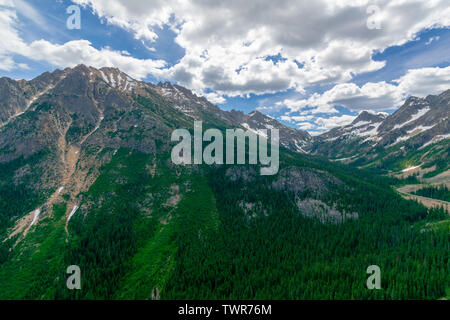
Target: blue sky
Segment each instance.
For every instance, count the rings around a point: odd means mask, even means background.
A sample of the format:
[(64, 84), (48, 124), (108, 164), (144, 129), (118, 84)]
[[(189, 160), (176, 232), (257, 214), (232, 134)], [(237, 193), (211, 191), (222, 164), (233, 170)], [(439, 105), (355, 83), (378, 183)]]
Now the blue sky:
[[(266, 0), (242, 5), (239, 1), (229, 1), (227, 6), (195, 1), (182, 4), (179, 0), (159, 1), (86, 0), (70, 1), (40, 0), (33, 1), (15, 0), (0, 0), (1, 32), (4, 40), (0, 45), (0, 75), (18, 79), (30, 79), (44, 72), (85, 63), (95, 67), (116, 66), (133, 77), (152, 82), (170, 81), (179, 83), (208, 98), (225, 110), (238, 109), (247, 113), (257, 109), (291, 126), (309, 131), (314, 134), (350, 122), (363, 110), (392, 112), (410, 95), (436, 94), (450, 87), (450, 53), (449, 9), (445, 2), (437, 1), (434, 7), (425, 5), (426, 1), (411, 1), (414, 7), (401, 1), (368, 1), (359, 7), (349, 1), (349, 6), (335, 7), (332, 1), (318, 1), (317, 5), (306, 1), (281, 0), (276, 8), (270, 8), (275, 4), (260, 5)], [(77, 4), (81, 11), (81, 30), (66, 29), (67, 6)], [(374, 18), (365, 11), (371, 3), (380, 7), (380, 29), (371, 30), (366, 24), (366, 20)]]

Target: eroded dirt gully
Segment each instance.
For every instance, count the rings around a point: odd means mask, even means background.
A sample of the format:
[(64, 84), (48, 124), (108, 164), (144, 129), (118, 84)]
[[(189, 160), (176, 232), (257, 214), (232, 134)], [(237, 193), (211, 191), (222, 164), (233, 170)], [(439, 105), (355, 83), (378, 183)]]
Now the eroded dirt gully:
[(41, 212), (52, 214), (53, 205), (58, 202), (61, 198), (63, 190), (68, 191), (70, 197), (67, 202), (65, 231), (68, 235), (68, 224), (70, 219), (77, 210), (78, 205), (73, 198), (77, 195), (95, 180), (94, 178), (88, 180), (91, 182), (86, 184), (87, 180), (88, 171), (81, 170), (77, 170), (77, 166), (83, 146), (87, 139), (99, 129), (104, 118), (103, 110), (99, 108), (97, 103), (95, 103), (99, 116), (95, 128), (90, 132), (81, 138), (79, 142), (72, 144), (67, 144), (67, 133), (72, 124), (71, 120), (64, 127), (60, 124), (54, 124), (57, 128), (60, 134), (58, 141), (58, 149), (61, 155), (60, 163), (62, 164), (62, 176), (57, 189), (42, 206), (34, 210), (22, 218), (18, 220), (12, 231), (6, 239), (10, 239), (19, 234), (22, 233), (14, 245), (15, 246), (23, 239), (24, 239), (32, 227), (38, 223)]

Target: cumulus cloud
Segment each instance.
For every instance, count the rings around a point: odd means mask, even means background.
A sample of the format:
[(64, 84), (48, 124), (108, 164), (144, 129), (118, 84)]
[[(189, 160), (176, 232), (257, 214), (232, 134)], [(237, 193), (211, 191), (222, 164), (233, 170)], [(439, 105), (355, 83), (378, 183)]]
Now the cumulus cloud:
[(283, 116), (280, 116), (280, 120), (282, 120), (291, 123), (295, 123), (300, 124), (304, 121), (308, 121), (314, 119), (314, 117), (313, 115), (297, 116), (281, 115)]
[(315, 129), (316, 127), (315, 125), (308, 122), (304, 122), (306, 123), (298, 123), (297, 126), (300, 130), (309, 131), (307, 130)]
[(118, 26), (128, 30), (134, 32), (136, 39), (143, 39), (151, 41), (155, 41), (158, 37), (154, 29), (169, 23), (173, 11), (172, 7), (180, 5), (182, 1), (160, 0), (152, 0), (151, 3), (140, 0), (113, 1), (109, 0), (97, 0), (93, 1), (87, 0), (76, 0), (72, 2), (85, 6), (90, 6), (99, 17), (106, 19), (107, 22)]
[(338, 109), (335, 109), (333, 105), (327, 102), (326, 97), (317, 93), (315, 93), (307, 99), (299, 99), (291, 98), (275, 103), (280, 108), (284, 107), (289, 109), (289, 114), (295, 113), (301, 111), (304, 113), (312, 114), (327, 113), (329, 114), (338, 113)]
[(11, 55), (15, 53), (23, 54), (26, 53), (27, 46), (20, 36), (18, 30), (14, 26), (18, 23), (18, 19), (15, 10), (11, 9), (12, 1), (11, 3), (7, 1), (3, 0), (0, 5), (7, 6), (0, 9), (0, 29), (2, 32), (0, 39), (0, 69), (8, 71), (18, 67), (18, 65), (13, 59)]
[(356, 117), (351, 115), (345, 115), (325, 117), (317, 117), (312, 115), (302, 116), (294, 116), (284, 115), (280, 116), (279, 120), (285, 121), (291, 124), (296, 126), (300, 130), (308, 131), (312, 134), (316, 133), (317, 134), (324, 132), (336, 127), (343, 126), (351, 123)]
[(150, 74), (158, 75), (167, 64), (161, 60), (141, 59), (137, 59), (122, 51), (115, 51), (108, 48), (95, 49), (89, 40), (82, 40), (70, 41), (63, 44), (55, 44), (45, 40), (38, 40), (27, 44), (21, 37), (18, 28), (17, 6), (31, 18), (38, 21), (42, 18), (32, 7), (21, 1), (15, 3), (4, 0), (0, 4), (4, 6), (0, 11), (0, 28), (2, 32), (0, 39), (0, 70), (10, 71), (16, 68), (26, 69), (27, 65), (20, 63), (16, 63), (13, 58), (13, 55), (20, 55), (32, 60), (45, 61), (57, 67), (72, 67), (81, 63), (97, 67), (117, 67), (130, 75), (138, 79), (144, 78)]
[(405, 95), (408, 94), (423, 97), (429, 94), (438, 94), (450, 88), (450, 66), (445, 68), (425, 68), (409, 70), (406, 74), (394, 82), (398, 84), (398, 90)]
[(342, 106), (352, 110), (381, 110), (392, 109), (399, 105), (402, 100), (402, 96), (398, 91), (396, 86), (383, 82), (377, 83), (368, 83), (360, 87), (353, 83), (338, 84), (331, 89), (321, 94), (317, 93), (306, 99), (296, 101), (288, 100), (281, 102), (289, 108), (291, 113), (299, 111), (308, 108), (313, 108), (310, 113), (337, 113), (335, 106)]
[[(185, 50), (185, 57), (169, 68), (163, 60), (137, 59), (126, 52), (94, 47), (89, 40), (78, 40), (56, 45), (44, 39), (27, 44), (21, 37), (17, 27), (16, 9), (21, 9), (29, 18), (37, 21), (42, 18), (34, 8), (23, 1), (0, 0), (0, 27), (2, 31), (0, 42), (0, 69), (7, 70), (27, 67), (15, 62), (13, 57), (18, 54), (33, 60), (42, 60), (59, 67), (69, 67), (81, 62), (97, 67), (116, 66), (139, 80), (150, 75), (175, 81), (210, 99), (215, 103), (223, 103), (227, 97), (258, 95), (294, 90), (304, 95), (311, 85), (325, 85), (333, 88), (321, 94), (314, 94), (305, 99), (289, 99), (262, 108), (289, 109), (289, 119), (306, 127), (305, 120), (291, 118), (301, 111), (303, 115), (337, 114), (336, 104), (354, 110), (371, 109), (369, 110), (390, 109), (400, 104), (408, 94), (423, 94), (442, 90), (448, 82), (448, 69), (431, 68), (412, 70), (392, 83), (380, 82), (358, 86), (350, 82), (355, 75), (378, 70), (384, 67), (385, 61), (373, 61), (373, 54), (393, 45), (401, 45), (416, 38), (418, 33), (427, 28), (450, 26), (450, 8), (446, 0), (421, 1), (417, 0), (364, 0), (339, 2), (334, 0), (300, 1), (296, 0), (220, 1), (194, 0), (152, 0), (150, 4), (140, 0), (73, 0), (78, 4), (89, 8), (103, 20), (127, 30), (146, 45), (158, 39), (157, 29), (167, 25), (176, 33), (175, 42)], [(369, 28), (367, 22), (373, 18), (381, 28)], [(378, 9), (373, 12), (366, 9), (375, 4)]]
[(436, 67), (434, 68), (425, 68), (409, 70), (405, 75), (400, 78), (393, 81), (394, 84), (390, 84), (383, 81), (375, 83), (369, 82), (360, 87), (353, 83), (349, 83), (339, 84), (321, 94), (316, 93), (305, 99), (286, 99), (277, 103), (279, 107), (283, 106), (289, 109), (288, 114), (293, 114), (299, 112), (312, 114), (327, 113), (332, 114), (337, 112), (334, 106), (342, 106), (354, 111), (369, 110), (375, 111), (380, 110), (390, 110), (395, 109), (400, 106), (409, 95), (413, 95), (421, 97), (431, 94), (438, 94), (450, 88), (450, 67), (442, 68)]
[[(332, 128), (350, 123), (354, 118), (354, 116), (330, 116), (338, 112), (334, 106), (342, 106), (354, 111), (359, 111), (366, 110), (375, 112), (381, 110), (392, 110), (397, 108), (402, 105), (407, 97), (411, 95), (422, 97), (432, 94), (439, 94), (446, 90), (450, 89), (450, 67), (442, 68), (435, 68), (425, 68), (409, 70), (406, 74), (398, 79), (394, 80), (392, 84), (381, 82), (374, 83), (370, 82), (360, 87), (353, 83), (338, 84), (331, 89), (321, 94), (316, 93), (305, 99), (286, 99), (277, 103), (278, 108), (284, 107), (290, 110), (286, 114), (279, 117), (279, 119), (305, 128), (323, 132)], [(306, 119), (315, 125), (311, 128), (304, 123)], [(318, 114), (330, 114), (328, 117)]]
[(29, 57), (38, 60), (46, 60), (55, 66), (68, 67), (72, 67), (81, 63), (99, 68), (104, 66), (109, 67), (117, 67), (131, 76), (137, 79), (141, 79), (145, 77), (150, 73), (158, 73), (165, 65), (165, 61), (148, 59), (144, 60), (125, 55), (119, 51), (114, 51), (107, 48), (103, 48), (99, 50), (93, 47), (89, 41), (85, 40), (70, 41), (62, 45), (54, 44), (44, 40), (40, 40), (31, 43), (27, 48), (34, 54)]
[[(274, 1), (270, 0), (246, 1), (237, 0), (219, 1), (193, 0), (154, 0), (151, 5), (141, 0), (74, 0), (80, 4), (90, 7), (103, 19), (133, 32), (136, 38), (156, 41), (156, 28), (167, 24), (177, 33), (176, 41), (187, 53), (180, 62), (164, 72), (164, 76), (198, 91), (209, 89), (220, 95), (235, 96), (270, 93), (291, 89), (303, 92), (304, 88), (316, 84), (333, 84), (349, 82), (356, 74), (377, 70), (384, 66), (384, 62), (372, 60), (373, 54), (393, 45), (399, 45), (411, 40), (423, 29), (450, 25), (450, 8), (446, 0), (423, 1), (385, 0), (363, 0), (343, 2), (332, 0), (305, 1), (289, 0)], [(367, 28), (368, 19), (374, 19), (380, 23), (380, 29)], [(367, 8), (372, 5), (379, 6), (376, 14), (368, 13)], [(266, 58), (279, 55), (284, 58), (276, 62), (271, 61)]]
[(217, 93), (212, 92), (210, 93), (202, 93), (204, 94), (199, 93), (200, 96), (200, 94), (203, 96), (209, 101), (212, 103), (216, 104), (220, 104), (225, 102), (227, 100), (222, 96), (217, 94)]
[(356, 117), (357, 116), (346, 115), (342, 115), (340, 116), (335, 116), (327, 118), (320, 117), (316, 119), (315, 120), (316, 127), (315, 128), (316, 131), (327, 131), (335, 127), (342, 126), (344, 126), (351, 123)]

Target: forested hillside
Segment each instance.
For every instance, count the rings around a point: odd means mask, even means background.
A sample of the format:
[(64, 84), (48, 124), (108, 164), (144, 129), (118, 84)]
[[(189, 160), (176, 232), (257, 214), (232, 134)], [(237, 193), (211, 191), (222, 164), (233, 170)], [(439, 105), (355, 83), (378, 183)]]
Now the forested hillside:
[(450, 192), (447, 186), (445, 185), (440, 185), (438, 186), (428, 186), (421, 189), (417, 190), (414, 194), (421, 196), (445, 201), (450, 202)]
[[(389, 188), (390, 180), (381, 177), (375, 182), (371, 173), (351, 171), (343, 166), (326, 165), (308, 158), (301, 158), (285, 152), (283, 168), (298, 168), (307, 172), (326, 169), (336, 178), (323, 185), (310, 185), (303, 189), (274, 187), (280, 177), (260, 177), (252, 167), (176, 168), (166, 167), (167, 155), (156, 158), (121, 148), (109, 164), (104, 166), (98, 179), (85, 194), (78, 213), (71, 220), (67, 235), (64, 230), (66, 202), (55, 204), (53, 215), (48, 217), (11, 252), (4, 254), (0, 274), (1, 298), (62, 299), (198, 299), (436, 299), (444, 296), (449, 280), (448, 254), (449, 250), (448, 229), (438, 229), (431, 232), (420, 231), (422, 224), (441, 221), (447, 214), (438, 210), (427, 211), (424, 207), (414, 202), (403, 200)], [(335, 204), (338, 209), (358, 213), (358, 218), (349, 218), (338, 223), (305, 216), (297, 205), (298, 201), (314, 197), (331, 206)], [(78, 264), (82, 271), (83, 290), (67, 291), (65, 268), (72, 264)], [(382, 290), (366, 290), (366, 268), (374, 263), (382, 269)], [(156, 172), (154, 177), (149, 170), (156, 162)]]
[[(299, 153), (288, 143), (280, 147), (280, 171), (274, 176), (261, 176), (258, 165), (175, 165), (171, 160), (171, 131), (184, 127), (192, 133), (194, 120), (204, 120), (204, 128), (243, 128), (233, 112), (227, 113), (182, 88), (165, 84), (153, 85), (131, 80), (116, 69), (97, 69), (79, 66), (44, 76), (53, 87), (39, 96), (24, 113), (17, 116), (0, 128), (0, 299), (438, 299), (448, 295), (450, 267), (448, 261), (450, 249), (448, 214), (441, 209), (427, 209), (417, 202), (404, 200), (392, 187), (408, 181), (382, 175), (373, 168), (360, 169), (319, 157)], [(370, 290), (366, 288), (367, 268), (377, 264), (381, 270), (381, 290)], [(67, 266), (79, 265), (81, 273), (81, 290), (69, 290), (67, 286)], [(285, 128), (284, 138), (310, 139), (309, 135), (295, 134)], [(250, 128), (259, 129), (254, 118)]]

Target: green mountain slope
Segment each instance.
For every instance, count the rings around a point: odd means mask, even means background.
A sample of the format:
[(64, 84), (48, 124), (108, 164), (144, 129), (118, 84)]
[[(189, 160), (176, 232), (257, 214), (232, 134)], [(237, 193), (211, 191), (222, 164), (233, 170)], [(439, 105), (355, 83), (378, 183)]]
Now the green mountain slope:
[[(176, 128), (193, 128), (193, 118), (179, 110), (174, 102), (151, 87), (125, 94), (100, 79), (90, 83), (88, 70), (81, 67), (34, 103), (33, 108), (0, 129), (1, 162), (0, 207), (0, 299), (437, 299), (444, 296), (449, 283), (448, 255), (450, 242), (448, 228), (431, 228), (429, 232), (423, 232), (423, 226), (437, 223), (448, 218), (448, 214), (438, 209), (428, 210), (420, 204), (402, 199), (392, 188), (399, 180), (356, 169), (318, 157), (303, 155), (281, 148), (280, 172), (273, 176), (260, 176), (258, 167), (249, 165), (223, 166), (192, 165), (176, 166), (170, 161), (170, 132)], [(216, 117), (207, 107), (204, 112), (192, 101), (206, 127), (227, 128), (234, 125), (226, 115)], [(382, 290), (366, 289), (367, 267), (376, 264), (382, 269)], [(81, 270), (82, 290), (68, 290), (66, 268), (77, 264)], [(47, 130), (47, 135), (37, 136), (36, 130)]]

